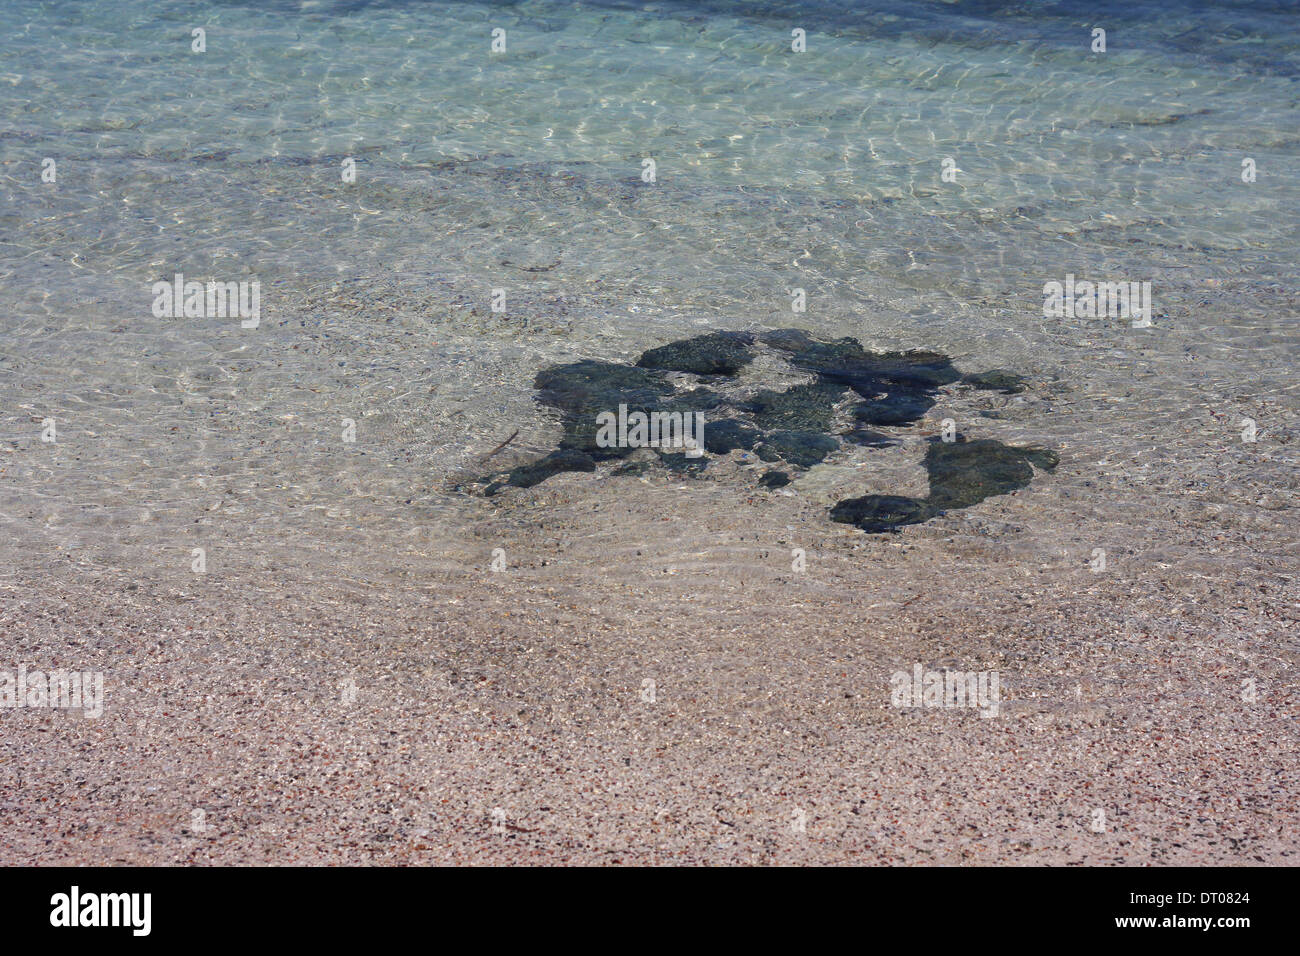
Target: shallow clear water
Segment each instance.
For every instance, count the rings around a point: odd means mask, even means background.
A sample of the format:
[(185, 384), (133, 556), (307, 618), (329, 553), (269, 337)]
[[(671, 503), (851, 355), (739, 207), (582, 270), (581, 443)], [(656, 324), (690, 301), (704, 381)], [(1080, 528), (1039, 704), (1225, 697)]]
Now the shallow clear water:
[[(520, 449), (545, 449), (557, 428), (532, 397), (537, 370), (573, 358), (619, 359), (702, 330), (798, 326), (884, 348), (941, 349), (967, 370), (1009, 367), (1044, 385), (980, 435), (1066, 448), (1063, 473), (1103, 482), (1117, 527), (1134, 521), (1126, 477), (1158, 461), (1146, 487), (1195, 477), (1225, 500), (1293, 505), (1300, 117), (1300, 33), (1294, 4), (1045, 3), (577, 4), (37, 2), (10, 0), (0, 27), (0, 513), (5, 563), (189, 571), (190, 548), (215, 545), (227, 566), (438, 567), (483, 509), (448, 487), (517, 427)], [(1156, 323), (1145, 331), (1117, 321), (1043, 318), (1042, 286), (1065, 275), (1153, 283)], [(260, 280), (262, 320), (154, 318), (151, 284), (179, 272), (192, 279)], [(1260, 421), (1258, 446), (1233, 441), (1243, 416)], [(791, 314), (792, 287), (807, 290), (807, 313)], [(1107, 52), (1089, 50), (1094, 26), (1107, 29)], [(807, 52), (791, 52), (791, 29), (807, 30)], [(506, 289), (506, 312), (490, 311), (491, 289)], [(58, 443), (41, 442), (42, 420), (53, 417)], [(206, 53), (191, 52), (193, 28), (206, 29)], [(41, 181), (44, 158), (56, 160), (57, 182)], [(356, 421), (356, 443), (342, 442), (343, 419)], [(493, 29), (505, 29), (506, 51), (491, 52)], [(1244, 158), (1255, 160), (1258, 180), (1242, 182)], [(642, 181), (643, 159), (656, 161), (656, 182)], [(341, 178), (345, 158), (356, 159), (356, 182)], [(957, 181), (940, 176), (951, 156)]]

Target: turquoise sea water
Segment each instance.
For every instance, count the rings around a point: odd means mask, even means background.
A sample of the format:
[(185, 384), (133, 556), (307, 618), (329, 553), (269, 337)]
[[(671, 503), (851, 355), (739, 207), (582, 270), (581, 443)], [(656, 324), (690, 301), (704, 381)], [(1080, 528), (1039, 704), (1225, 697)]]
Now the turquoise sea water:
[[(531, 381), (540, 367), (584, 357), (616, 360), (701, 330), (799, 326), (885, 348), (939, 348), (970, 370), (1005, 366), (1089, 400), (1011, 420), (996, 437), (1075, 447), (1083, 459), (1137, 462), (1145, 449), (1175, 443), (1212, 408), (1227, 419), (1256, 418), (1270, 442), (1294, 436), (1300, 135), (1300, 15), (1294, 3), (818, 3), (54, 2), (10, 1), (0, 22), (0, 513), (9, 564), (188, 568), (191, 546), (222, 540), (228, 561), (255, 566), (353, 544), (370, 561), (420, 560), (412, 529), (458, 529), (472, 518), (447, 484), (518, 427), (523, 447), (545, 447), (555, 428), (533, 400)], [(1118, 322), (1044, 319), (1041, 288), (1068, 275), (1153, 283), (1156, 321), (1149, 331)], [(261, 282), (261, 324), (154, 316), (152, 284), (180, 272), (190, 278)], [(1224, 465), (1216, 480), (1288, 474), (1294, 460), (1266, 441), (1260, 459)], [(1212, 466), (1192, 449), (1162, 465), (1175, 472)], [(807, 313), (792, 314), (790, 289), (805, 289)], [(491, 311), (492, 289), (505, 289), (506, 312)], [(357, 442), (341, 442), (344, 418), (356, 422)], [(1091, 51), (1096, 27), (1106, 30), (1106, 52)], [(806, 32), (806, 52), (791, 51), (794, 29)], [(40, 441), (49, 417), (59, 440)]]

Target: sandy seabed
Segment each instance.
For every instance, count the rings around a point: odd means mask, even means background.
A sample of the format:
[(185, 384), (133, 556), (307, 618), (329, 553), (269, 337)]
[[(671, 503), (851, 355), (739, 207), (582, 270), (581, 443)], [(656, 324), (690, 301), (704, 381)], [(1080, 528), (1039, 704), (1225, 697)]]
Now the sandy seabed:
[[(1086, 539), (1088, 503), (1072, 501), (1069, 452), (1058, 470), (1025, 490), (892, 536), (827, 523), (824, 509), (789, 489), (737, 499), (730, 483), (573, 474), (477, 503), (480, 537), (417, 583), (293, 578), (285, 572), (145, 579), (68, 565), (61, 574), (5, 579), (0, 626), (18, 658), (105, 671), (105, 716), (26, 708), (8, 712), (0, 759), (0, 860), (7, 864), (855, 863), (872, 864), (1289, 864), (1297, 855), (1296, 612), (1284, 523), (1227, 521), (1221, 509), (1192, 502), (1167, 538), (1219, 541), (1214, 574), (1172, 551), (1115, 549), (1099, 574), (1082, 545), (1071, 555), (1051, 545), (1050, 514), (1070, 510)], [(970, 709), (901, 709), (891, 705), (889, 675), (916, 665), (1000, 673), (1002, 705), (992, 719)], [(1221, 569), (1235, 555), (1255, 570), (1234, 577)], [(489, 571), (491, 548), (505, 551), (506, 571)], [(806, 571), (792, 571), (792, 549), (806, 551)]]

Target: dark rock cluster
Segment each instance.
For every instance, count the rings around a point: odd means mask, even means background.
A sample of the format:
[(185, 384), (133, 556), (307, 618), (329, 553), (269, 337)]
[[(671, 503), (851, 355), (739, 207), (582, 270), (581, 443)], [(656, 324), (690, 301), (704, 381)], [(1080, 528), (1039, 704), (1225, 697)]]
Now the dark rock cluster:
[[(634, 447), (603, 447), (597, 440), (599, 415), (625, 406), (629, 412), (704, 413), (704, 452), (716, 456), (740, 449), (776, 466), (759, 478), (760, 485), (773, 489), (789, 483), (792, 475), (825, 460), (845, 442), (867, 446), (889, 445), (894, 439), (875, 428), (915, 424), (935, 403), (939, 387), (955, 383), (1012, 394), (1025, 388), (1022, 378), (1003, 369), (963, 376), (944, 355), (930, 351), (877, 352), (866, 349), (854, 337), (820, 342), (801, 329), (782, 329), (763, 333), (717, 332), (677, 341), (646, 351), (634, 365), (587, 360), (546, 368), (534, 379), (537, 401), (559, 412), (563, 433), (557, 448), (541, 459), (515, 468), (487, 486), (489, 496), (506, 486), (531, 487), (560, 472), (593, 472), (599, 462), (628, 457)], [(854, 524), (868, 532), (888, 531), (1027, 486), (1034, 476), (1033, 466), (1051, 470), (1059, 458), (1049, 450), (1012, 447), (993, 440), (967, 441), (959, 436), (955, 442), (931, 441), (925, 460), (931, 491), (925, 499), (874, 494), (840, 501), (831, 509), (831, 520)], [(754, 360), (761, 348), (771, 349), (795, 369), (813, 374), (811, 383), (746, 392), (744, 397), (732, 397), (725, 387)], [(697, 472), (707, 467), (708, 455), (696, 458), (659, 451), (659, 460), (670, 469)], [(836, 429), (835, 419), (847, 406), (852, 424)], [(633, 473), (645, 467), (643, 462), (628, 462), (615, 473)], [(697, 377), (684, 383), (679, 372)]]

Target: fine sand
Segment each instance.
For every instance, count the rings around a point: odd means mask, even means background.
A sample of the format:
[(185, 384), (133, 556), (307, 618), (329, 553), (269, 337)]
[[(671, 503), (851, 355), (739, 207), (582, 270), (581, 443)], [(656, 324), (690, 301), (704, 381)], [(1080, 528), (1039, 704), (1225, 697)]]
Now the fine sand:
[[(740, 493), (735, 482), (567, 473), (534, 488), (468, 501), (478, 538), (445, 550), (424, 579), (380, 582), (284, 571), (143, 578), (67, 564), (5, 578), (0, 626), (15, 661), (104, 671), (107, 702), (103, 718), (33, 708), (8, 711), (0, 758), (0, 861), (6, 864), (847, 863), (892, 864), (1287, 864), (1298, 855), (1294, 530), (1273, 511), (1245, 512), (1187, 497), (1159, 536), (1139, 530), (1128, 548), (1113, 544), (1105, 572), (1090, 566), (1088, 467), (1064, 449), (1060, 467), (1025, 490), (890, 536), (827, 522), (824, 507), (792, 489)], [(988, 719), (969, 709), (900, 709), (891, 705), (889, 675), (914, 665), (1000, 673), (1001, 713)], [(807, 570), (792, 572), (791, 549), (805, 549)], [(1058, 546), (1068, 514), (1077, 547)], [(488, 570), (495, 547), (505, 551), (506, 570)], [(1214, 564), (1197, 565), (1191, 547), (1214, 553)], [(1134, 485), (1133, 504), (1154, 508)]]

